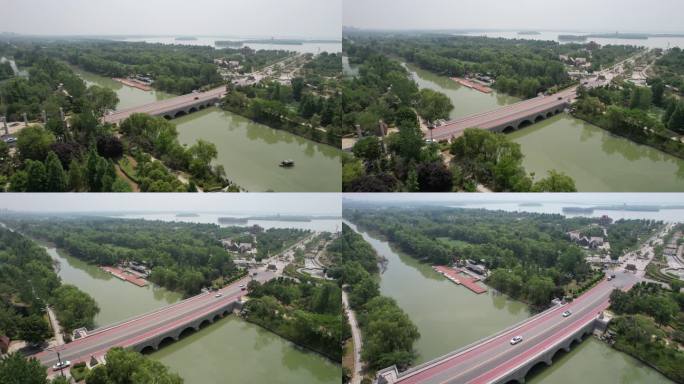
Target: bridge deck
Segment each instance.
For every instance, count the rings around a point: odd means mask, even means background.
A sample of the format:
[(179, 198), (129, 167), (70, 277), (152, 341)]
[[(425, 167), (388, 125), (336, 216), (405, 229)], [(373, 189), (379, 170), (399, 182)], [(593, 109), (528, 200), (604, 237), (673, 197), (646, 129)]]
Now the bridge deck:
[(214, 292), (203, 293), (182, 301), (116, 324), (94, 330), (88, 336), (58, 347), (40, 352), (34, 356), (45, 366), (51, 366), (57, 362), (56, 350), (60, 352), (62, 360), (70, 360), (71, 362), (86, 361), (92, 356), (99, 357), (104, 355), (107, 350), (116, 346), (133, 346), (145, 340), (151, 339), (164, 334), (172, 329), (178, 329), (240, 299), (244, 292), (240, 290), (239, 284), (246, 284), (248, 278), (244, 278), (220, 290), (222, 297), (216, 298)]
[(174, 110), (181, 109), (192, 105), (210, 101), (214, 99), (222, 97), (226, 92), (226, 87), (222, 86), (205, 92), (193, 93), (166, 99), (143, 105), (116, 111), (104, 117), (104, 122), (117, 124), (127, 118), (132, 114), (137, 113), (145, 113), (155, 116), (159, 116)]
[(575, 88), (571, 88), (548, 96), (542, 96), (522, 101), (489, 111), (471, 115), (453, 120), (433, 129), (432, 134), (433, 139), (438, 140), (447, 140), (462, 135), (463, 131), (468, 128), (472, 128), (491, 129), (521, 119), (532, 116), (544, 111), (567, 104), (568, 100), (575, 97)]
[[(608, 307), (610, 294), (614, 288), (626, 288), (633, 284), (635, 276), (620, 273), (617, 278), (610, 282), (605, 280), (572, 302), (562, 306), (557, 306), (493, 336), (482, 340), (455, 352), (413, 368), (400, 374), (395, 382), (404, 384), (427, 383), (433, 384), (458, 383), (489, 383), (496, 382), (513, 370), (538, 358), (540, 354), (551, 351), (555, 352), (555, 348), (584, 327), (593, 322), (598, 313)], [(510, 345), (510, 339), (518, 335), (523, 336), (523, 341), (516, 345)], [(569, 317), (564, 317), (560, 314), (567, 309), (573, 312)]]

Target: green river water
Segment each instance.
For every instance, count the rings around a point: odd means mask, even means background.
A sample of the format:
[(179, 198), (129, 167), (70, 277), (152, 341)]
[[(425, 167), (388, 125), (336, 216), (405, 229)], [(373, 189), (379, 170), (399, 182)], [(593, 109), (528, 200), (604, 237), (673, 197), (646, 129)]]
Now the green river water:
[[(545, 177), (547, 170), (554, 169), (564, 172), (573, 178), (579, 191), (592, 192), (647, 192), (651, 191), (670, 192), (684, 190), (684, 160), (669, 155), (648, 146), (640, 145), (574, 118), (567, 114), (561, 114), (510, 134), (511, 139), (521, 145), (522, 151), (525, 156), (523, 164), (528, 172), (534, 172), (537, 178)], [(454, 107), (449, 117), (455, 118), (486, 111), (518, 101), (517, 98), (495, 93), (485, 94), (460, 85), (446, 77), (439, 76), (411, 65), (406, 65), (420, 88), (428, 88), (445, 93), (451, 99)]]
[[(380, 255), (388, 259), (386, 270), (381, 274), (380, 289), (383, 295), (394, 298), (417, 326), (421, 336), (414, 346), (419, 355), (414, 364), (425, 362), (467, 345), (519, 322), (531, 315), (526, 304), (513, 300), (492, 291), (478, 295), (463, 287), (455, 285), (433, 270), (430, 266), (397, 251), (377, 235), (360, 230), (353, 225), (349, 225), (362, 235)], [(610, 384), (663, 384), (672, 382), (632, 357), (617, 351), (594, 339), (590, 338), (555, 360), (553, 365), (532, 373), (526, 382), (533, 384), (574, 384), (580, 382)]]
[[(223, 166), (229, 179), (251, 192), (277, 191), (288, 192), (302, 191), (309, 192), (341, 192), (341, 150), (327, 145), (317, 143), (281, 130), (276, 130), (227, 111), (212, 107), (171, 121), (177, 126), (179, 141), (185, 145), (191, 145), (201, 138), (216, 145), (218, 153), (215, 163)], [(117, 108), (121, 109), (149, 103), (173, 96), (162, 92), (154, 91), (147, 92), (123, 85), (111, 79), (78, 69), (73, 70), (90, 85), (95, 84), (112, 89), (116, 92), (120, 100)], [(285, 159), (294, 160), (295, 166), (291, 168), (279, 168), (279, 163)]]
[[(226, 383), (283, 383), (340, 384), (341, 367), (318, 355), (304, 350), (274, 334), (234, 316), (229, 316), (194, 333), (162, 348), (148, 356), (164, 363), (181, 376), (187, 384)], [(96, 319), (97, 326), (103, 326), (144, 313), (180, 300), (182, 295), (159, 287), (149, 287), (141, 288), (120, 280), (96, 267), (47, 246), (47, 250), (51, 257), (59, 262), (59, 275), (64, 283), (73, 284), (91, 295), (97, 302), (101, 310)]]

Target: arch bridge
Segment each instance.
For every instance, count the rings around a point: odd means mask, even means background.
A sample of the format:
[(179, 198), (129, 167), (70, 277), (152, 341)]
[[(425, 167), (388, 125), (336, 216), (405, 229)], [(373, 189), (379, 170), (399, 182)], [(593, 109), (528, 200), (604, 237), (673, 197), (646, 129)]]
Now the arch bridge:
[(509, 133), (544, 120), (562, 112), (573, 102), (576, 96), (576, 89), (575, 87), (547, 96), (541, 96), (519, 102), (493, 110), (456, 119), (435, 128), (428, 134), (435, 140), (439, 141), (444, 140), (448, 141), (461, 136), (466, 128), (477, 128), (502, 133)]
[(135, 113), (145, 113), (154, 116), (161, 116), (168, 119), (171, 119), (195, 112), (211, 106), (219, 102), (227, 92), (226, 86), (221, 86), (205, 92), (192, 93), (167, 99), (161, 100), (151, 103), (135, 107), (119, 110), (104, 116), (102, 120), (106, 123), (119, 124), (131, 115)]

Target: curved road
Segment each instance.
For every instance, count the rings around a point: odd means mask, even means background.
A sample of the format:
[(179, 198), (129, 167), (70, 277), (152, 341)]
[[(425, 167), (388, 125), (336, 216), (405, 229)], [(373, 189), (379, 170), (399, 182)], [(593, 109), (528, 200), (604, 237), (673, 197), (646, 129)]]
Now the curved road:
[[(627, 289), (637, 282), (637, 278), (631, 274), (619, 272), (613, 281), (604, 280), (571, 303), (557, 306), (529, 319), (513, 328), (500, 333), (469, 348), (414, 368), (400, 375), (396, 382), (404, 384), (425, 383), (435, 384), (456, 383), (493, 383), (506, 374), (554, 345), (563, 341), (570, 335), (595, 319), (598, 313), (608, 307), (610, 293), (616, 288)], [(510, 345), (510, 339), (520, 334), (524, 340), (516, 345)], [(564, 318), (561, 313), (569, 309), (573, 315)]]

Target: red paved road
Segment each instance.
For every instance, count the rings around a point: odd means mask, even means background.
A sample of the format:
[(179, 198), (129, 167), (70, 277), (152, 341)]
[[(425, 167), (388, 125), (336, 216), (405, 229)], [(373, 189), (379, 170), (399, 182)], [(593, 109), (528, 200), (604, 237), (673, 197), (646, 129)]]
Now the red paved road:
[(445, 140), (460, 136), (466, 128), (473, 128), (490, 129), (543, 111), (555, 105), (560, 105), (575, 97), (575, 87), (551, 95), (533, 98), (499, 108), (494, 110), (468, 116), (450, 121), (432, 130), (432, 138), (435, 140)]
[[(216, 292), (203, 293), (174, 304), (159, 309), (126, 321), (95, 330), (86, 337), (58, 347), (62, 360), (69, 360), (73, 363), (79, 361), (86, 361), (92, 356), (98, 357), (104, 355), (108, 349), (117, 346), (130, 346), (144, 340), (153, 338), (171, 329), (177, 328), (184, 324), (188, 324), (205, 315), (229, 303), (240, 299), (245, 292), (238, 285), (245, 284), (251, 279), (246, 277), (220, 290), (223, 296), (219, 298), (215, 297)], [(51, 366), (57, 362), (56, 349), (50, 349), (34, 355), (43, 365)], [(273, 274), (269, 272), (261, 272), (257, 278), (262, 281), (270, 279)]]
[(226, 87), (223, 86), (204, 92), (188, 94), (147, 104), (140, 106), (129, 108), (117, 111), (104, 117), (105, 123), (113, 123), (117, 124), (127, 118), (134, 113), (146, 113), (155, 116), (161, 116), (170, 111), (204, 101), (208, 101), (217, 97), (221, 97), (226, 91)]
[[(566, 339), (567, 336), (594, 319), (597, 314), (608, 306), (609, 296), (613, 289), (630, 287), (637, 279), (632, 275), (619, 273), (615, 280), (609, 282), (605, 280), (571, 303), (557, 307), (533, 317), (512, 329), (503, 332), (470, 348), (415, 368), (401, 377), (397, 382), (404, 384), (427, 383), (433, 384), (456, 383), (490, 383), (515, 367), (527, 361), (540, 352)], [(516, 345), (510, 345), (510, 339), (518, 335), (523, 336), (523, 341)], [(572, 310), (572, 315), (566, 318), (561, 315), (564, 310)]]

